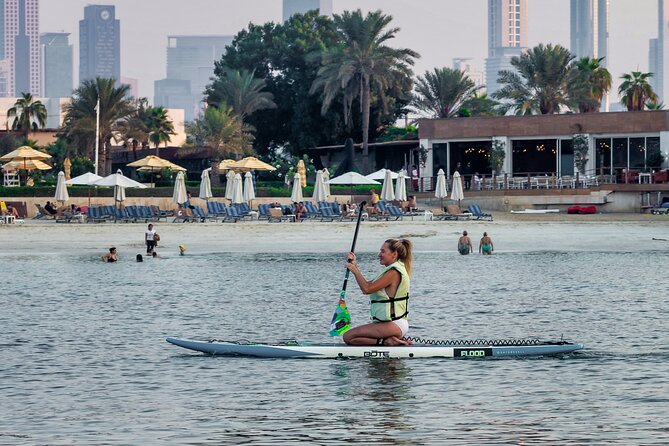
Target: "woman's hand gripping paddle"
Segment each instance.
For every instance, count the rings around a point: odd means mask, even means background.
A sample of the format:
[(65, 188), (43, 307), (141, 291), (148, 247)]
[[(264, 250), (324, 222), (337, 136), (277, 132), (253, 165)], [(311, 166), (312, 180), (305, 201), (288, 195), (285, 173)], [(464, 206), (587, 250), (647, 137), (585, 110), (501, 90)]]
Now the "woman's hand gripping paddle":
[[(331, 323), (330, 336), (338, 336), (342, 335), (351, 328), (351, 317), (345, 301), (346, 289), (350, 271), (346, 269), (345, 277), (340, 295), (339, 301), (333, 316)], [(367, 201), (363, 201), (360, 205), (351, 251), (354, 253), (363, 211)]]

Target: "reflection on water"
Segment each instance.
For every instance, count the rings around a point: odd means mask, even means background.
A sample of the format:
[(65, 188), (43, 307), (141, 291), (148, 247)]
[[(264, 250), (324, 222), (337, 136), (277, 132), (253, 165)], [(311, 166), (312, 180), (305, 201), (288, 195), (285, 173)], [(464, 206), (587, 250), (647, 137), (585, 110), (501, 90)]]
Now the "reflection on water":
[[(669, 254), (660, 251), (610, 253), (584, 252), (519, 252), (482, 258), (474, 255), (464, 259), (451, 253), (417, 253), (412, 292), (411, 335), (426, 338), (566, 338), (586, 343), (586, 351), (560, 358), (461, 361), (437, 359), (391, 360), (284, 360), (211, 357), (186, 352), (164, 342), (165, 336), (272, 341), (289, 338), (329, 343), (328, 326), (343, 277), (341, 257), (323, 254), (210, 254), (105, 264), (92, 257), (41, 255), (2, 256), (0, 266), (5, 283), (0, 298), (0, 444), (182, 444), (281, 443), (488, 444), (669, 444), (667, 386), (669, 311), (666, 293), (658, 292)], [(367, 321), (368, 300), (352, 287), (346, 296), (355, 324)], [(359, 256), (365, 275), (379, 271), (372, 253)]]

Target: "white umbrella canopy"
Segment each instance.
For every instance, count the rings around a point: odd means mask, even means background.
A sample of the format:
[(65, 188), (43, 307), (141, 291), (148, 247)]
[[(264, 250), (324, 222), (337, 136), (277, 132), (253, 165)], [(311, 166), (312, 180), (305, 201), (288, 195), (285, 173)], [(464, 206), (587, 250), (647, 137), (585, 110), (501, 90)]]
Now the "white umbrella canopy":
[(233, 204), (240, 204), (244, 202), (243, 193), (242, 180), (241, 176), (238, 172), (234, 177), (232, 192), (232, 196), (231, 200)]
[(102, 179), (102, 177), (95, 174), (91, 172), (86, 173), (66, 181), (65, 182), (66, 185), (86, 185), (90, 186), (95, 184), (98, 181)]
[(455, 171), (453, 178), (453, 185), (451, 195), (451, 199), (461, 201), (464, 197), (464, 190), (461, 177), (458, 171)]
[(253, 182), (253, 178), (251, 172), (246, 172), (244, 176), (243, 198), (245, 202), (249, 203), (256, 198), (255, 193)]
[(390, 170), (386, 170), (382, 188), (380, 196), (380, 199), (386, 201), (392, 201), (395, 197), (392, 178), (392, 173)]
[(202, 170), (201, 179), (199, 194), (199, 198), (206, 200), (212, 198), (213, 194), (212, 194), (210, 178), (209, 173), (211, 168)]
[(448, 194), (445, 175), (443, 169), (439, 169), (437, 176), (437, 180), (435, 190), (435, 197), (440, 199), (447, 198)]
[(126, 177), (122, 173), (120, 169), (116, 172), (95, 182), (91, 185), (100, 186), (107, 186), (112, 187), (116, 186), (134, 188), (147, 188), (147, 186), (143, 184)]
[(401, 201), (407, 201), (408, 197), (407, 198), (406, 183), (406, 178), (404, 170), (400, 171), (400, 172), (396, 181), (397, 182), (395, 194), (395, 199)]
[(391, 172), (391, 177), (392, 179), (396, 179), (398, 177), (398, 173), (393, 172), (388, 169), (383, 168), (379, 170), (370, 174), (366, 175), (367, 178), (375, 180), (384, 180), (386, 175), (386, 172), (389, 171)]
[(323, 171), (319, 170), (316, 173), (316, 179), (314, 187), (314, 190), (312, 198), (317, 202), (325, 201), (327, 198), (323, 176)]
[(226, 178), (226, 183), (225, 198), (231, 200), (232, 200), (232, 194), (235, 176), (235, 172), (231, 169), (227, 171)]
[(54, 197), (56, 201), (63, 203), (69, 199), (69, 194), (65, 182), (65, 174), (62, 170), (58, 174), (57, 184)]
[(187, 193), (185, 185), (185, 178), (183, 172), (179, 172), (176, 177), (174, 187), (172, 201), (178, 205), (182, 204), (187, 201)]
[(331, 179), (327, 181), (327, 184), (346, 185), (381, 185), (378, 181), (370, 179), (356, 172), (350, 171), (339, 176)]
[(302, 190), (301, 181), (301, 175), (297, 172), (294, 177), (292, 190), (291, 197), (291, 201), (295, 203), (304, 201)]
[(327, 168), (324, 168), (322, 172), (323, 178), (323, 182), (325, 193), (326, 198), (330, 196), (331, 194), (329, 180), (330, 180), (330, 176), (329, 172)]

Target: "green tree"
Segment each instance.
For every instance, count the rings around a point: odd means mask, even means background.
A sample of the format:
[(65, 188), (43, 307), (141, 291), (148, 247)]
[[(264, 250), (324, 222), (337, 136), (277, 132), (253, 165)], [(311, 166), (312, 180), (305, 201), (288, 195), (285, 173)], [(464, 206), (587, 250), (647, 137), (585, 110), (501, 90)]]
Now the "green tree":
[(220, 103), (218, 107), (207, 107), (203, 115), (192, 122), (185, 124), (190, 144), (208, 147), (212, 150), (212, 183), (215, 187), (220, 185), (220, 176), (219, 163), (225, 156), (235, 156), (252, 152), (252, 143), (253, 139), (252, 128), (244, 124), (231, 107), (224, 103)]
[(152, 109), (148, 104), (148, 98), (139, 98), (133, 100), (132, 108), (133, 112), (121, 121), (119, 125), (119, 135), (122, 139), (126, 147), (132, 148), (133, 154), (133, 160), (138, 160), (137, 151), (140, 144), (144, 148), (148, 147), (149, 138), (151, 132), (148, 126), (150, 109)]
[(417, 78), (414, 93), (411, 104), (417, 111), (425, 113), (434, 118), (449, 118), (457, 116), (464, 103), (474, 96), (478, 88), (464, 71), (448, 68), (435, 68), (432, 72), (426, 71), (424, 75)]
[(263, 91), (267, 85), (264, 79), (254, 78), (254, 72), (246, 70), (236, 70), (227, 68), (223, 70), (222, 75), (216, 78), (212, 84), (208, 86), (206, 92), (208, 105), (218, 106), (221, 102), (225, 102), (233, 108), (243, 122), (251, 115), (258, 110), (273, 109), (278, 108), (273, 100), (273, 94), (267, 91)]
[(612, 82), (611, 73), (600, 64), (604, 58), (593, 58), (585, 57), (577, 60), (574, 65), (573, 78), (569, 87), (569, 94), (573, 109), (577, 110), (582, 113), (593, 112), (599, 112), (602, 100), (605, 94), (610, 90)]
[(492, 95), (495, 99), (507, 100), (519, 115), (539, 113), (544, 114), (550, 114), (559, 113), (560, 107), (569, 105), (568, 85), (572, 77), (573, 57), (570, 52), (562, 46), (549, 44), (545, 45), (541, 44), (525, 52), (519, 57), (513, 57), (511, 63), (516, 71), (500, 70), (498, 82), (504, 86)]
[(352, 106), (355, 99), (360, 98), (363, 148), (363, 172), (368, 173), (370, 169), (368, 144), (369, 140), (370, 114), (373, 94), (386, 112), (389, 109), (386, 94), (393, 84), (400, 82), (402, 78), (412, 79), (411, 67), (419, 54), (409, 49), (391, 48), (385, 44), (397, 35), (399, 28), (388, 28), (393, 18), (379, 11), (369, 12), (365, 17), (359, 9), (353, 12), (346, 11), (340, 15), (334, 15), (334, 24), (339, 36), (339, 44), (326, 52), (318, 76), (312, 85), (311, 92), (322, 91), (323, 99), (321, 113), (325, 114), (338, 97), (343, 96), (343, 105), (344, 121), (350, 124)]
[(169, 117), (165, 108), (161, 106), (156, 107), (151, 107), (148, 112), (148, 115), (145, 122), (146, 126), (149, 131), (149, 140), (156, 146), (156, 155), (159, 155), (159, 146), (164, 143), (166, 144), (171, 140), (171, 136), (176, 134), (174, 130), (174, 126), (172, 121)]
[(28, 93), (22, 93), (22, 97), (15, 102), (14, 106), (7, 110), (7, 118), (14, 118), (12, 122), (12, 130), (21, 132), (25, 139), (31, 131), (36, 131), (40, 128), (45, 128), (47, 117), (47, 112), (46, 108), (42, 102), (33, 98), (32, 94)]
[(122, 131), (125, 122), (136, 110), (133, 106), (133, 101), (129, 94), (130, 86), (123, 84), (117, 87), (115, 79), (98, 77), (93, 80), (84, 80), (74, 92), (69, 104), (65, 105), (63, 109), (65, 114), (63, 131), (66, 136), (78, 142), (87, 144), (89, 157), (92, 153), (96, 136), (96, 104), (100, 99), (100, 122), (98, 138), (100, 142), (99, 171), (100, 175), (108, 175), (111, 170), (111, 139)]
[(647, 73), (636, 71), (624, 74), (620, 77), (623, 81), (618, 88), (618, 92), (621, 98), (621, 103), (624, 104), (628, 111), (639, 111), (644, 110), (646, 102), (657, 102), (657, 96), (649, 83), (649, 79), (653, 76), (653, 73)]
[(475, 93), (463, 102), (459, 112), (462, 111), (467, 111), (471, 117), (486, 116), (502, 116), (506, 114), (507, 108), (495, 100), (491, 98), (485, 93), (479, 94)]

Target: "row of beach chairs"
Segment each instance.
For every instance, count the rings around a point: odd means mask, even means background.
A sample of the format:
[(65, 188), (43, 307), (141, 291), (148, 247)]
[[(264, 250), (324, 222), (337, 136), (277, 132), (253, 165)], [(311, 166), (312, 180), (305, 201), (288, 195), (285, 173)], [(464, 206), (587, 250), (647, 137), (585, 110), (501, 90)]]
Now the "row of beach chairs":
[(434, 215), (434, 218), (438, 220), (484, 220), (493, 221), (493, 217), (492, 214), (486, 213), (483, 212), (478, 204), (471, 204), (466, 211), (462, 211), (458, 205), (448, 205), (444, 207), (444, 213)]
[(111, 221), (118, 222), (156, 222), (162, 220), (167, 220), (168, 212), (162, 210), (157, 206), (138, 206), (132, 205), (121, 208), (117, 208), (113, 206), (93, 206), (88, 208), (88, 222), (107, 222)]

